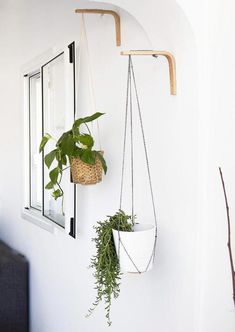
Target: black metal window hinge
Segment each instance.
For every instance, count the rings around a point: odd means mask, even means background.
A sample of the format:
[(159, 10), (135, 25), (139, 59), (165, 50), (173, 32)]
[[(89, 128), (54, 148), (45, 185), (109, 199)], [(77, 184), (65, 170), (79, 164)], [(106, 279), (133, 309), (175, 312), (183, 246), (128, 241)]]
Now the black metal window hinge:
[(69, 61), (70, 63), (74, 63), (75, 61), (75, 42), (72, 42), (72, 43), (68, 45), (69, 51)]
[(74, 238), (76, 238), (76, 231), (75, 222), (74, 218), (70, 218), (70, 230), (69, 235), (73, 237)]

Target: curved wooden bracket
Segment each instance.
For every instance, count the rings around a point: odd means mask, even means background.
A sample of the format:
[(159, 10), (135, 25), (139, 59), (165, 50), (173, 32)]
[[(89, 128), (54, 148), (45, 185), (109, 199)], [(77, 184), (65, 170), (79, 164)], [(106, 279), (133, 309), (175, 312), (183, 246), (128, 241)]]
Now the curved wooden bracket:
[(116, 37), (116, 44), (117, 46), (121, 46), (121, 30), (120, 17), (116, 12), (112, 10), (94, 9), (77, 9), (76, 8), (75, 13), (88, 14), (102, 14), (100, 15), (106, 14), (111, 15), (113, 16), (115, 21)]
[(130, 51), (125, 51), (121, 52), (121, 55), (150, 55), (155, 57), (158, 56), (163, 56), (167, 58), (169, 67), (170, 85), (170, 91), (171, 95), (176, 95), (176, 68), (175, 59), (173, 55), (169, 52), (167, 51), (163, 51), (141, 50), (132, 50)]

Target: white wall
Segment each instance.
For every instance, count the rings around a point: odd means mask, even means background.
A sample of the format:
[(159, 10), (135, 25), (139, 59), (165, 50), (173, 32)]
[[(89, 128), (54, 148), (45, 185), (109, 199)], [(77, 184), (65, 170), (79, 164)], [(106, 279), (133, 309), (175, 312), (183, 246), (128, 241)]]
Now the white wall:
[(210, 77), (210, 88), (207, 93), (210, 97), (210, 107), (208, 111), (207, 127), (208, 147), (207, 187), (208, 213), (204, 229), (205, 236), (204, 241), (204, 263), (203, 272), (204, 276), (202, 318), (202, 331), (213, 331), (218, 332), (223, 330), (227, 332), (234, 331), (235, 325), (235, 314), (232, 296), (232, 283), (230, 265), (227, 247), (227, 240), (226, 213), (223, 194), (218, 169), (220, 165), (223, 171), (228, 193), (232, 226), (233, 252), (235, 256), (235, 210), (234, 199), (235, 195), (234, 174), (235, 159), (234, 156), (234, 141), (235, 137), (233, 125), (235, 121), (234, 106), (235, 108), (234, 95), (234, 70), (235, 66), (234, 53), (233, 33), (235, 26), (234, 20), (235, 10), (234, 2), (229, 0), (222, 3), (219, 1), (210, 2), (210, 6), (211, 12), (209, 17), (210, 23), (208, 31), (208, 69)]
[[(135, 16), (141, 24), (123, 10), (119, 9), (122, 20), (123, 49), (164, 49), (174, 52), (177, 63), (178, 96), (174, 97), (169, 96), (167, 64), (163, 59), (142, 58), (134, 59), (150, 156), (154, 187), (156, 194), (159, 225), (159, 236), (156, 265), (153, 271), (141, 276), (123, 276), (121, 296), (113, 305), (112, 313), (113, 325), (108, 331), (130, 330), (137, 331), (185, 332), (192, 331), (208, 332), (221, 331), (229, 332), (234, 330), (235, 320), (231, 305), (229, 272), (226, 249), (218, 228), (203, 223), (206, 215), (204, 209), (211, 207), (211, 222), (215, 220), (225, 237), (224, 224), (220, 223), (224, 216), (214, 152), (210, 161), (214, 176), (211, 182), (217, 186), (209, 205), (201, 201), (208, 183), (200, 183), (205, 177), (208, 158), (204, 159), (208, 145), (203, 146), (210, 120), (208, 110), (202, 107), (202, 97), (206, 95), (205, 88), (197, 91), (197, 81), (207, 87), (205, 77), (207, 60), (200, 55), (202, 40), (205, 12), (201, 21), (199, 6), (188, 16), (194, 29), (195, 37), (183, 12), (175, 1), (149, 1), (148, 6), (134, 1), (121, 0), (114, 2)], [(94, 297), (92, 273), (87, 267), (94, 249), (91, 242), (94, 222), (115, 211), (118, 203), (122, 130), (124, 114), (127, 59), (120, 57), (114, 42), (114, 27), (112, 18), (92, 16), (87, 18), (88, 33), (95, 84), (98, 110), (108, 113), (100, 122), (105, 152), (109, 166), (109, 172), (102, 183), (94, 187), (78, 187), (78, 238), (74, 240), (56, 230), (53, 235), (20, 218), (22, 187), (21, 177), (23, 130), (20, 68), (34, 57), (55, 45), (66, 43), (79, 38), (79, 16), (73, 13), (75, 7), (87, 6), (85, 2), (60, 0), (54, 1), (17, 1), (11, 0), (0, 3), (0, 45), (1, 51), (0, 72), (1, 110), (0, 134), (2, 158), (0, 169), (0, 200), (1, 204), (0, 237), (27, 256), (31, 266), (31, 331), (44, 332), (107, 331), (102, 305), (89, 320), (84, 318), (86, 311)], [(140, 180), (136, 186), (142, 189), (137, 195), (138, 215), (149, 220), (152, 216), (143, 199), (147, 190), (143, 165), (137, 164), (136, 171)], [(78, 115), (90, 113), (87, 88), (86, 61), (84, 57), (80, 81)], [(232, 118), (231, 97), (227, 105), (228, 118), (223, 128), (225, 133), (232, 135), (232, 126), (227, 127)], [(215, 84), (214, 96), (218, 95), (218, 89), (223, 90), (226, 98), (227, 81), (221, 69), (220, 78), (225, 78), (220, 85)], [(232, 138), (231, 149), (226, 153), (227, 171), (232, 178), (232, 166), (229, 161), (232, 153)], [(218, 115), (211, 118), (217, 129), (224, 118)], [(220, 42), (225, 46), (230, 45), (229, 36), (225, 42), (221, 33)], [(211, 138), (212, 149), (216, 152), (217, 145)], [(209, 231), (202, 240), (199, 236), (205, 231)], [(189, 14), (188, 3), (182, 8)], [(223, 143), (227, 142), (228, 137), (223, 135)], [(222, 59), (222, 51), (216, 58)], [(141, 160), (141, 151), (136, 156)], [(225, 22), (222, 12), (220, 19)], [(212, 208), (216, 204), (218, 211)], [(231, 16), (233, 7), (231, 2)]]

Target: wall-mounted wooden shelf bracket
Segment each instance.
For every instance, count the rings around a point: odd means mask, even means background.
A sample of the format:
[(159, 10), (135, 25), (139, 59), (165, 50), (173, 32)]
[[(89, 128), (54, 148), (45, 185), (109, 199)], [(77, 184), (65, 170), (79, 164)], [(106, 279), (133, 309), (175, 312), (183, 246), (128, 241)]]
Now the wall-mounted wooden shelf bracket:
[(115, 21), (116, 37), (116, 44), (117, 46), (121, 46), (121, 28), (120, 17), (117, 12), (116, 12), (112, 10), (94, 9), (77, 9), (76, 8), (75, 13), (86, 14), (99, 14), (103, 15), (106, 14), (111, 15), (113, 16)]
[(169, 67), (170, 85), (170, 91), (171, 95), (176, 95), (176, 68), (175, 59), (173, 55), (170, 52), (166, 51), (161, 51), (143, 50), (133, 50), (129, 51), (125, 51), (121, 52), (121, 55), (141, 55), (143, 56), (150, 55), (154, 57), (163, 56), (167, 58)]

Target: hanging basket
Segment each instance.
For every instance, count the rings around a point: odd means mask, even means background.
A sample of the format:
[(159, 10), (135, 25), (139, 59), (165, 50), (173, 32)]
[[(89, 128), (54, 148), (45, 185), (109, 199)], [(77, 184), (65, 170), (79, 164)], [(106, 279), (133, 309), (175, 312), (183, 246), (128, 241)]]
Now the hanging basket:
[(122, 272), (140, 273), (148, 271), (152, 269), (154, 257), (155, 243), (155, 239), (156, 229), (154, 225), (146, 224), (135, 224), (133, 232), (127, 232), (115, 230), (113, 228), (113, 235), (115, 246), (116, 252), (119, 258), (120, 267)]
[[(97, 156), (95, 164), (91, 165), (84, 162), (78, 157), (75, 158), (72, 158), (71, 163), (71, 172), (72, 182), (76, 184), (80, 184), (85, 185), (94, 184), (98, 183), (102, 181), (102, 177), (103, 169), (102, 164), (99, 158)], [(99, 152), (102, 156), (104, 153), (103, 151), (99, 151)]]

